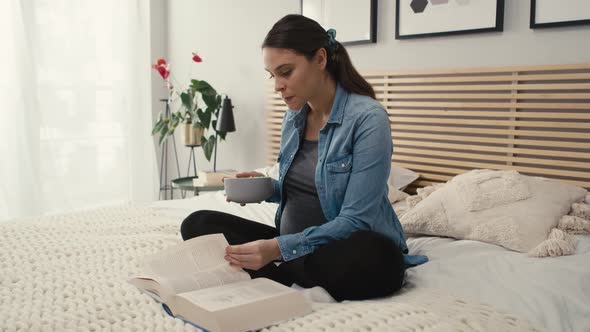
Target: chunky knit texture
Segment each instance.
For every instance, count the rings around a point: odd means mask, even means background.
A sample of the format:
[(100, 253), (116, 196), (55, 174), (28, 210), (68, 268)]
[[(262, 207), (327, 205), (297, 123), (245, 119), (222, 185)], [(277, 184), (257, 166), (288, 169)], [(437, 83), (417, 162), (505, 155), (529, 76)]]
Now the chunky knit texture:
[[(180, 220), (162, 215), (155, 209), (144, 207), (114, 207), (61, 215), (16, 220), (0, 223), (0, 295), (0, 331), (196, 331), (195, 327), (166, 315), (159, 304), (125, 281), (129, 276), (139, 272), (139, 258), (181, 241), (178, 233)], [(406, 289), (395, 296), (377, 300), (336, 303), (313, 303), (314, 313), (267, 328), (271, 331), (418, 331), (536, 331), (528, 322), (496, 310), (490, 306), (470, 303), (437, 290), (425, 289)]]

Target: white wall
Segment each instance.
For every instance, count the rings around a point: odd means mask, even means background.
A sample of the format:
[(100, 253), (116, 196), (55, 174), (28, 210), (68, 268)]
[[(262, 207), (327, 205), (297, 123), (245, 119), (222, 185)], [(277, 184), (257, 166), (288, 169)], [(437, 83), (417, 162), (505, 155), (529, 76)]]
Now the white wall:
[(530, 0), (505, 0), (504, 31), (417, 39), (395, 40), (395, 0), (380, 0), (378, 4), (378, 12), (377, 43), (347, 47), (355, 65), (360, 70), (372, 71), (381, 70), (405, 70), (465, 67), (483, 67), (590, 62), (590, 25), (573, 27), (534, 29), (529, 29), (530, 9)]
[[(167, 52), (175, 74), (180, 79), (188, 82), (191, 51), (197, 50), (205, 62), (192, 66), (192, 77), (207, 80), (220, 92), (229, 94), (235, 106), (234, 113), (236, 120), (237, 132), (228, 134), (228, 140), (219, 145), (218, 168), (250, 169), (264, 165), (266, 161), (265, 126), (265, 75), (261, 57), (260, 44), (273, 23), (285, 14), (299, 12), (299, 0), (256, 0), (242, 1), (220, 0), (169, 0), (167, 11), (168, 29)], [(529, 25), (529, 0), (506, 0), (504, 32), (405, 40), (394, 40), (395, 0), (380, 0), (379, 4), (377, 44), (358, 45), (347, 47), (356, 67), (361, 71), (430, 69), (435, 68), (478, 67), (590, 62), (590, 26), (530, 30)], [(189, 150), (180, 144), (178, 148), (181, 155), (181, 172), (185, 175)], [(197, 168), (210, 169), (212, 164), (207, 163), (199, 150)]]
[[(224, 0), (169, 0), (168, 5), (168, 47), (167, 51), (173, 74), (183, 85), (189, 81), (189, 77), (206, 80), (220, 93), (229, 95), (232, 100), (237, 130), (227, 135), (227, 140), (218, 145), (217, 168), (248, 169), (263, 165), (265, 158), (265, 126), (264, 89), (266, 76), (263, 65), (260, 46), (267, 32), (278, 19), (289, 13), (298, 13), (300, 9), (300, 0), (250, 0), (246, 1)], [(181, 175), (186, 176), (189, 149), (183, 146), (181, 133), (178, 129), (176, 138), (180, 159)], [(205, 159), (201, 148), (197, 152), (197, 169), (211, 169), (213, 165), (213, 157), (210, 163)], [(202, 63), (191, 63), (191, 51), (196, 51), (203, 59)]]

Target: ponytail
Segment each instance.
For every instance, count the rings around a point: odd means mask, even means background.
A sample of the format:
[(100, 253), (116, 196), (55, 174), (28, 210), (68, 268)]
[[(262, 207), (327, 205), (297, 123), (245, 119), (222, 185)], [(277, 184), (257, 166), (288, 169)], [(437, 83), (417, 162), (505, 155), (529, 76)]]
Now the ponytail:
[(343, 88), (349, 91), (360, 95), (364, 95), (376, 99), (374, 91), (372, 87), (358, 72), (354, 67), (346, 49), (336, 40), (336, 47), (335, 47), (331, 57), (329, 55), (327, 69), (335, 80), (340, 83)]

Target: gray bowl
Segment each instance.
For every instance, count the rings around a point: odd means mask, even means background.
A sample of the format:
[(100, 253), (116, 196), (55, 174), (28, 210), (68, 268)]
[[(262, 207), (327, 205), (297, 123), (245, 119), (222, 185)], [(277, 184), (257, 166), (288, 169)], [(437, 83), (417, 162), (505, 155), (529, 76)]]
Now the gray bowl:
[(252, 177), (248, 178), (224, 178), (224, 185), (227, 198), (232, 202), (243, 203), (250, 203), (261, 202), (272, 196), (274, 189), (272, 178), (268, 177)]

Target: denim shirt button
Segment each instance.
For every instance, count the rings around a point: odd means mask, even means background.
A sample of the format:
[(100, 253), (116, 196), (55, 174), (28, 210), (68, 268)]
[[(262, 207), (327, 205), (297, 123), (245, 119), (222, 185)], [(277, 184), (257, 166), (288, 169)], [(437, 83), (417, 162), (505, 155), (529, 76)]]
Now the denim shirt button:
[(296, 250), (293, 250), (292, 253), (293, 254), (295, 255), (297, 252)]

